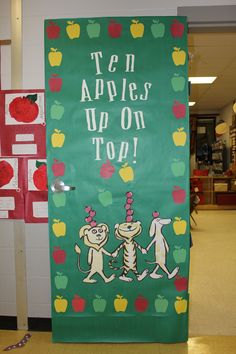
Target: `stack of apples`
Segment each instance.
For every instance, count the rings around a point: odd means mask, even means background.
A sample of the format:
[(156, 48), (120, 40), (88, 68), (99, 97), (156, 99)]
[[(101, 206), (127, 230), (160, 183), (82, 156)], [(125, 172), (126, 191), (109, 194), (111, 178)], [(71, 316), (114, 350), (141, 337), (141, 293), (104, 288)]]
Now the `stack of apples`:
[(124, 207), (125, 207), (126, 211), (126, 222), (132, 222), (133, 220), (133, 214), (134, 212), (132, 208), (132, 205), (134, 201), (132, 197), (133, 195), (133, 193), (129, 191), (129, 192), (126, 193), (126, 203)]
[(86, 206), (85, 209), (86, 213), (88, 213), (88, 215), (85, 219), (86, 222), (90, 224), (91, 227), (95, 227), (97, 224), (98, 223), (94, 220), (93, 219), (96, 214), (96, 211), (91, 208), (93, 207), (89, 206)]

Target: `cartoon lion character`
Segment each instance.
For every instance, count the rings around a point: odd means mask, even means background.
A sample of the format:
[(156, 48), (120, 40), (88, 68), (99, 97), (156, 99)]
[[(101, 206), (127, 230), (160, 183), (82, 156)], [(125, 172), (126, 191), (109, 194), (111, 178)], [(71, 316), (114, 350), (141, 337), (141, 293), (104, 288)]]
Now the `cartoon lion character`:
[(104, 274), (103, 265), (103, 254), (108, 255), (106, 256), (111, 256), (111, 253), (107, 252), (103, 247), (106, 243), (108, 239), (109, 228), (105, 223), (101, 223), (95, 226), (86, 225), (81, 228), (79, 232), (80, 239), (83, 239), (85, 245), (89, 247), (88, 256), (88, 265), (90, 265), (90, 269), (86, 270), (83, 270), (80, 265), (80, 258), (81, 250), (79, 246), (75, 243), (75, 251), (78, 255), (78, 269), (84, 273), (88, 273), (87, 277), (83, 279), (83, 282), (90, 283), (95, 283), (97, 280), (91, 277), (97, 273), (99, 274), (106, 283), (111, 282), (115, 277), (115, 273), (108, 277)]
[(142, 231), (142, 227), (140, 221), (134, 221), (130, 222), (127, 222), (115, 225), (115, 234), (116, 238), (123, 241), (123, 242), (112, 254), (113, 257), (117, 257), (120, 251), (123, 247), (123, 265), (119, 268), (112, 267), (115, 260), (111, 260), (109, 263), (110, 267), (115, 270), (123, 269), (123, 273), (118, 278), (124, 281), (129, 282), (133, 281), (133, 278), (127, 276), (128, 272), (131, 271), (134, 273), (138, 281), (140, 281), (144, 279), (148, 273), (148, 269), (146, 269), (140, 274), (137, 269), (137, 247), (144, 255), (148, 252), (133, 239), (140, 235)]

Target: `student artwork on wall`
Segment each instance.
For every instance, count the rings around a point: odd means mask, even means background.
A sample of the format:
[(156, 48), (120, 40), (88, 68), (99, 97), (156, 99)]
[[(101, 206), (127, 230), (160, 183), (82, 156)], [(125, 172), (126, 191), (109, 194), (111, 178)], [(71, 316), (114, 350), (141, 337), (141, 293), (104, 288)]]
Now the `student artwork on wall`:
[[(1, 202), (0, 219), (6, 218), (13, 219), (25, 219), (26, 222), (47, 222), (47, 192), (46, 151), (46, 140), (45, 133), (46, 129), (45, 118), (45, 113), (44, 90), (5, 90), (0, 92), (0, 159), (0, 194)], [(28, 158), (33, 155), (32, 159)]]
[(14, 158), (0, 157), (0, 219), (24, 219), (24, 210), (23, 177), (23, 159)]
[(4, 91), (0, 91), (0, 130), (1, 152), (2, 156), (26, 156), (45, 157), (46, 151), (45, 144), (41, 142), (45, 142), (45, 115), (44, 90), (6, 90)]
[(48, 189), (47, 180), (47, 166), (46, 159), (38, 159), (27, 158), (25, 161), (25, 171), (27, 171), (27, 177), (25, 180), (25, 219), (26, 223), (37, 223), (41, 222), (43, 223), (47, 222), (48, 212), (47, 194)]
[(187, 53), (187, 23), (184, 17), (140, 17), (57, 19), (45, 21), (45, 70), (47, 125), (47, 153), (49, 196), (49, 222), (51, 267), (53, 340), (60, 342), (160, 342), (169, 343), (186, 341), (188, 337), (188, 288), (190, 236), (189, 231), (189, 143)]

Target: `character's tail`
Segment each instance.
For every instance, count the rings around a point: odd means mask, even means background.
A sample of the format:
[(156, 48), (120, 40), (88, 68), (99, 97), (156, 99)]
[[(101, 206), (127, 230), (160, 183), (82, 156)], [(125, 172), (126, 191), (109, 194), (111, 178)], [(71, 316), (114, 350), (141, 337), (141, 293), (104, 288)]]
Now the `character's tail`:
[(91, 271), (89, 270), (83, 270), (80, 265), (80, 258), (81, 250), (78, 244), (75, 244), (74, 249), (75, 251), (78, 255), (78, 261), (77, 265), (80, 272), (81, 271), (83, 273), (88, 273)]
[(117, 263), (117, 260), (113, 259), (109, 261), (109, 265), (111, 269), (115, 270), (119, 270), (125, 267), (122, 266), (120, 267), (115, 267), (114, 268), (113, 263)]

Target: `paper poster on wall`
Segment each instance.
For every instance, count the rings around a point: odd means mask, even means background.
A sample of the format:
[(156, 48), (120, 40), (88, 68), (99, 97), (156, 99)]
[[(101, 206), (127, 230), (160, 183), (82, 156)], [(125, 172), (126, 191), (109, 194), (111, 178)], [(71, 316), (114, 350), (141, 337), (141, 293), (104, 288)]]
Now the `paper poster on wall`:
[(23, 163), (22, 159), (16, 158), (0, 157), (0, 219), (24, 219), (24, 207), (23, 184)]
[(0, 92), (0, 128), (1, 156), (26, 156), (45, 157), (45, 152), (46, 148), (44, 143), (45, 139), (45, 113), (44, 90), (5, 90)]
[(26, 223), (47, 223), (48, 221), (48, 196), (46, 191), (42, 192), (33, 192), (33, 191), (25, 194), (25, 214), (24, 218)]
[(34, 222), (43, 223), (47, 222), (48, 213), (47, 198), (48, 185), (47, 184), (47, 166), (46, 159), (38, 159), (27, 158), (25, 161), (25, 172), (26, 176), (25, 183), (25, 220), (27, 223)]
[(60, 342), (160, 342), (169, 343), (186, 341), (188, 337), (188, 327), (189, 222), (189, 147), (187, 49), (187, 23), (184, 17), (157, 17), (137, 17), (58, 19), (45, 21), (45, 68), (47, 127), (47, 155), (49, 195), (49, 222), (50, 244), (53, 340)]

